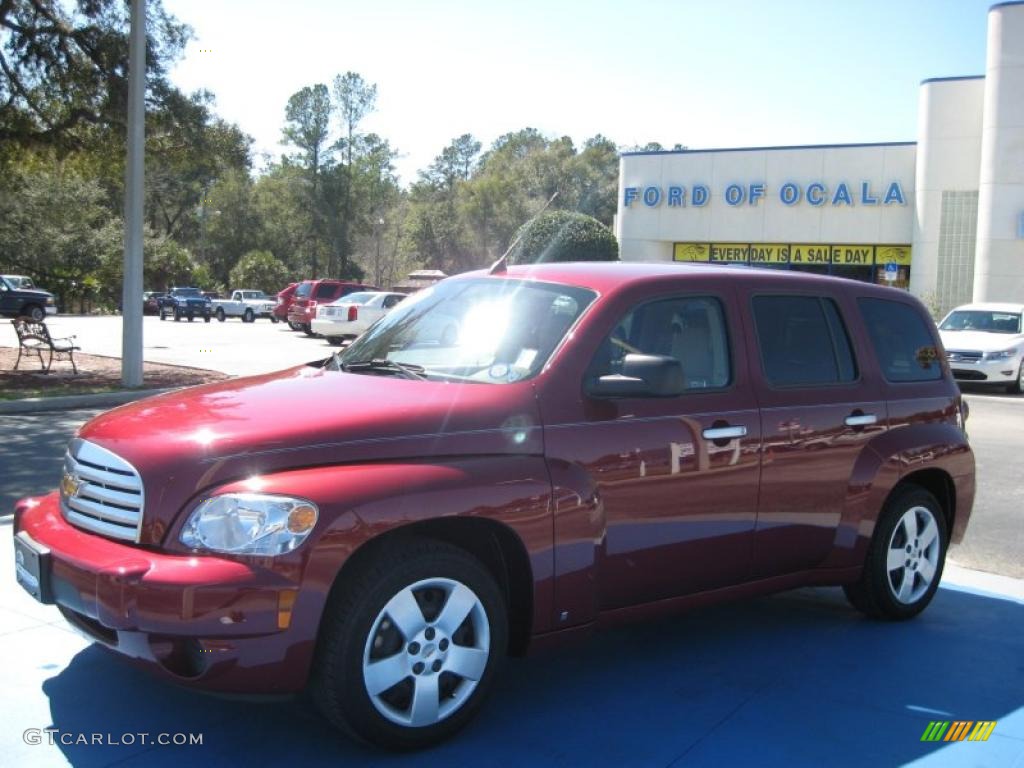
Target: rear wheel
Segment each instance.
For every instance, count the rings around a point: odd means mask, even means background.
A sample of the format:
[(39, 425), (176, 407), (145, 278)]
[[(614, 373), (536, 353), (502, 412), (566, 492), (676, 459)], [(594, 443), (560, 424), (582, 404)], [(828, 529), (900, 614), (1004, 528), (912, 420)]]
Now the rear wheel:
[(179, 322), (181, 320), (182, 314), (180, 310), (181, 309), (175, 308), (174, 311), (174, 320), (175, 322)]
[(297, 323), (291, 321), (287, 321), (287, 324), (290, 329), (294, 331), (298, 331), (301, 330), (301, 325)]
[(277, 324), (279, 321), (277, 317), (272, 314), (269, 317), (269, 318), (272, 324)]
[(224, 309), (222, 307), (218, 307), (216, 311), (216, 317), (219, 322), (225, 322), (226, 316)]
[(844, 587), (847, 597), (856, 608), (872, 617), (891, 620), (907, 619), (917, 615), (930, 603), (941, 579), (948, 543), (946, 520), (940, 506), (932, 494), (919, 486), (908, 484), (896, 490), (887, 502), (876, 524), (861, 578), (857, 583)]
[(307, 324), (300, 324), (300, 328), (306, 336), (313, 337), (317, 335), (313, 332), (311, 328), (311, 324), (305, 323)]
[(247, 308), (243, 314), (243, 321), (247, 323), (252, 323), (255, 319), (255, 314), (251, 308)]
[(341, 346), (343, 342), (343, 337), (325, 337), (328, 343), (333, 346)]
[(363, 740), (392, 749), (411, 749), (434, 744), (455, 733), (475, 715), (490, 688), (507, 645), (507, 610), (497, 584), (484, 566), (465, 551), (437, 541), (414, 540), (386, 549), (358, 573), (346, 574), (344, 584), (333, 595), (323, 622), (311, 685), (319, 708), (332, 723)]

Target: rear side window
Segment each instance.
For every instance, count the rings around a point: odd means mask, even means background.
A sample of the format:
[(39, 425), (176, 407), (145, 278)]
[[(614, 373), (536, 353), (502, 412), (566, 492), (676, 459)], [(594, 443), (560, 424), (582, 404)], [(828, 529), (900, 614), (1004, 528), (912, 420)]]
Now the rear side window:
[(859, 298), (858, 303), (883, 374), (889, 382), (925, 381), (941, 379), (943, 374), (933, 336), (919, 312), (912, 306), (901, 302), (871, 298)]
[(776, 386), (811, 386), (844, 383), (854, 381), (858, 373), (849, 338), (837, 307), (831, 299), (819, 296), (758, 296), (753, 299), (753, 311), (763, 368), (769, 383)]

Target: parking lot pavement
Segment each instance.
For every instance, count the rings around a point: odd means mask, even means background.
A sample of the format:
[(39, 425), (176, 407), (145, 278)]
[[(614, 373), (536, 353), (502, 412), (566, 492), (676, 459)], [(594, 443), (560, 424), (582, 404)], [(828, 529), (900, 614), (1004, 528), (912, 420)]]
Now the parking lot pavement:
[[(1016, 588), (1017, 597), (944, 584), (930, 608), (914, 622), (883, 623), (866, 620), (847, 606), (838, 589), (809, 589), (697, 611), (676, 618), (601, 632), (579, 648), (508, 662), (482, 715), (455, 739), (433, 750), (399, 757), (366, 749), (331, 731), (304, 699), (257, 703), (220, 699), (169, 685), (71, 632), (54, 608), (36, 605), (13, 581), (11, 547), (0, 547), (0, 651), (6, 684), (0, 699), (0, 763), (6, 765), (177, 766), (187, 759), (201, 765), (576, 766), (862, 766), (866, 765), (1009, 766), (1024, 764), (1024, 674), (1020, 638), (1024, 632), (1024, 587)], [(925, 729), (932, 720), (997, 721), (987, 742), (921, 742)], [(142, 744), (140, 734), (200, 734), (202, 744), (167, 746)], [(33, 729), (58, 728), (54, 743), (32, 744)]]
[[(285, 323), (272, 324), (268, 319), (260, 319), (249, 325), (233, 318), (221, 323), (214, 319), (210, 323), (161, 321), (155, 316), (145, 316), (143, 327), (144, 358), (148, 361), (210, 369), (233, 375), (244, 375), (264, 373), (327, 357), (335, 349), (321, 339), (307, 337), (301, 332), (291, 331)], [(122, 320), (120, 316), (87, 316), (59, 315), (46, 319), (54, 337), (74, 335), (83, 353), (122, 357), (121, 332)], [(0, 345), (17, 347), (17, 339), (10, 323), (0, 323)]]

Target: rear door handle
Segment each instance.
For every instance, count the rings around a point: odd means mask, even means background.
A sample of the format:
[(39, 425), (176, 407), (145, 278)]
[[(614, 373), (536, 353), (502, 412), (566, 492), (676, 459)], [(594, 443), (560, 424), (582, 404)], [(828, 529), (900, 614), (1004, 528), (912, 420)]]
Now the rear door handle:
[(845, 422), (846, 425), (852, 427), (859, 427), (877, 424), (877, 416), (874, 414), (856, 414), (846, 417)]
[(730, 440), (745, 437), (747, 434), (747, 427), (741, 426), (731, 426), (707, 428), (702, 431), (702, 434), (705, 439), (713, 441), (718, 440)]

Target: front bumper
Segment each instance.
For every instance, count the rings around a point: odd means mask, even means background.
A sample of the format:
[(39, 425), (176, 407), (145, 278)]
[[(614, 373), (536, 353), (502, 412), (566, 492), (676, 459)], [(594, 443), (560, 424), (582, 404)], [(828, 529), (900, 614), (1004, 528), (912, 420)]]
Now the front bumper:
[(45, 308), (45, 313), (48, 315), (56, 315), (58, 311), (57, 306), (53, 305), (47, 305)]
[(998, 360), (983, 360), (976, 362), (960, 360), (951, 360), (949, 364), (955, 379), (962, 381), (998, 384), (1010, 384), (1016, 381), (1021, 364), (1021, 358)]
[(308, 673), (316, 625), (292, 620), (300, 585), (275, 572), (238, 561), (212, 556), (171, 555), (117, 542), (72, 527), (60, 513), (57, 492), (44, 497), (23, 499), (15, 507), (14, 536), (24, 533), (45, 553), (44, 576), (49, 588), (42, 601), (55, 603), (70, 623), (92, 639), (176, 681), (211, 690), (239, 693), (291, 693), (302, 689)]

